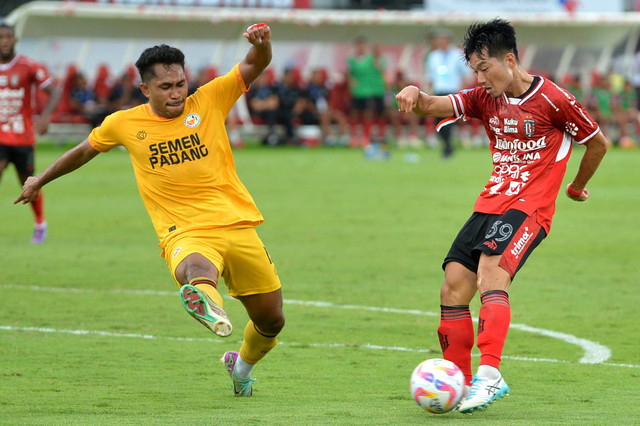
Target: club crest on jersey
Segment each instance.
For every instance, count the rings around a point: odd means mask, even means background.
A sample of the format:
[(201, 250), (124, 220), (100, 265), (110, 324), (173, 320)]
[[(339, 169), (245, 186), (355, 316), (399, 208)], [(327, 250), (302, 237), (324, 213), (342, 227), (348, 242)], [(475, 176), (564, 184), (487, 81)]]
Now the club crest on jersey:
[(199, 115), (195, 113), (191, 113), (186, 116), (186, 117), (184, 122), (185, 126), (192, 128), (198, 126), (201, 120)]
[(535, 133), (535, 120), (526, 119), (524, 120), (523, 121), (523, 128), (524, 132), (527, 137), (532, 137)]

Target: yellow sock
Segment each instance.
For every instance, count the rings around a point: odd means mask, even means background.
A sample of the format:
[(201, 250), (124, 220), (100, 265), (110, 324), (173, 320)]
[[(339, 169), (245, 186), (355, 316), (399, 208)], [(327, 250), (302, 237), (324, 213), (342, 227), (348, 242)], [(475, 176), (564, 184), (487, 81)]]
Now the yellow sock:
[(208, 278), (204, 277), (195, 278), (190, 280), (189, 284), (206, 293), (211, 299), (215, 303), (221, 308), (224, 308), (223, 298), (217, 290), (217, 286), (215, 282)]
[(270, 336), (258, 331), (253, 322), (250, 319), (244, 330), (244, 337), (242, 345), (240, 349), (240, 355), (243, 360), (250, 364), (255, 364), (265, 356), (273, 348), (277, 345), (277, 336)]

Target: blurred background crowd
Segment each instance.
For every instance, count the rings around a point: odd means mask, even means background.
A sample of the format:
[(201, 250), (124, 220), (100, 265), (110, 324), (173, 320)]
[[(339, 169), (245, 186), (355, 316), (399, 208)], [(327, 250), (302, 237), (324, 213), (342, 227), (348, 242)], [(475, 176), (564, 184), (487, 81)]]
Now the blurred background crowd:
[[(359, 34), (342, 43), (339, 54), (333, 54), (331, 60), (303, 64), (295, 60), (296, 52), (289, 52), (292, 57), (278, 60), (260, 76), (231, 112), (227, 124), (230, 141), (236, 148), (255, 141), (267, 146), (297, 145), (302, 146), (318, 146), (323, 145), (365, 148), (371, 144), (417, 149), (425, 147), (441, 149), (444, 157), (451, 156), (455, 146), (469, 148), (489, 145), (484, 130), (475, 120), (445, 127), (440, 133), (434, 132), (438, 119), (426, 119), (410, 114), (398, 113), (394, 95), (406, 85), (413, 84), (430, 93), (444, 95), (475, 86), (475, 78), (466, 65), (459, 47), (460, 37), (444, 27), (430, 26), (422, 30), (422, 40), (410, 40), (417, 45), (410, 51), (412, 59), (402, 62), (398, 58), (408, 56), (403, 52), (391, 55), (393, 47), (369, 38), (367, 34)], [(534, 61), (526, 68), (531, 72), (550, 78), (573, 94), (591, 113), (614, 144), (624, 148), (635, 148), (639, 135), (640, 54), (634, 49), (619, 49), (617, 61), (609, 60), (607, 68), (582, 66), (578, 71), (566, 68), (561, 74), (535, 68), (539, 61)], [(139, 77), (132, 63), (115, 69), (113, 61), (89, 65), (85, 62), (69, 59), (56, 62), (58, 69), (52, 70), (62, 91), (62, 98), (52, 118), (51, 137), (66, 137), (74, 126), (85, 130), (99, 125), (107, 114), (147, 102), (139, 88)], [(202, 84), (229, 70), (227, 66), (214, 62), (192, 64), (187, 51), (187, 77), (192, 93)], [(330, 8), (380, 8), (410, 9), (422, 3), (409, 1), (381, 2), (350, 1), (326, 2)], [(274, 7), (306, 9), (313, 5), (308, 1), (273, 2)], [(130, 1), (94, 1), (94, 2), (151, 5), (164, 3), (150, 0)], [(4, 2), (1, 11), (6, 15), (24, 0)], [(37, 107), (46, 104), (46, 94), (40, 93), (35, 101)], [(27, 55), (34, 56), (35, 44), (26, 43)], [(626, 1), (624, 7), (628, 10), (637, 10), (637, 3)], [(165, 2), (179, 5), (189, 1)], [(248, 2), (239, 2), (235, 7), (243, 7)], [(571, 4), (561, 1), (569, 11)], [(273, 43), (279, 43), (277, 31)], [(615, 67), (622, 62), (628, 66)], [(215, 6), (221, 2), (209, 2)]]

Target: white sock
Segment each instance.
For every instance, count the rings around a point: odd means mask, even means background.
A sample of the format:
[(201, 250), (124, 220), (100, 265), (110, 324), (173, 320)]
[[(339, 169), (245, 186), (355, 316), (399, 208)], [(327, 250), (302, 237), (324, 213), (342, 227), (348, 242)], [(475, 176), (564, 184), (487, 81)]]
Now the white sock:
[(246, 362), (239, 356), (238, 357), (235, 366), (234, 371), (238, 378), (242, 379), (246, 379), (250, 378), (253, 369), (256, 364), (250, 364)]
[(492, 380), (496, 380), (500, 378), (501, 376), (499, 370), (494, 367), (487, 365), (480, 365), (478, 369), (478, 371), (477, 376), (483, 378), (491, 379)]

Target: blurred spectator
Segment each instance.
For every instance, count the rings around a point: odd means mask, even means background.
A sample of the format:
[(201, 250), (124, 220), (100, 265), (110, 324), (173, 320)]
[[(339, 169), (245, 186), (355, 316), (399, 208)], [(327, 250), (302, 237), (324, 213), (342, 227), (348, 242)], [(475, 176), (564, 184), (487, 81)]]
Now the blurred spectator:
[[(453, 93), (457, 93), (466, 86), (472, 75), (470, 70), (466, 65), (462, 51), (458, 47), (451, 45), (451, 41), (452, 37), (449, 31), (443, 29), (433, 32), (430, 36), (429, 41), (431, 50), (427, 55), (425, 61), (425, 77), (427, 84), (427, 93), (439, 96), (445, 96)], [(453, 154), (452, 133), (452, 127), (449, 125), (441, 128), (439, 135), (443, 144), (443, 157), (447, 158)], [(448, 117), (440, 117), (435, 120), (436, 125), (441, 120)]]
[(638, 123), (637, 94), (630, 81), (625, 81), (622, 92), (614, 96), (613, 109), (619, 135), (618, 143), (622, 148), (633, 144), (633, 139), (638, 137)]
[[(351, 94), (349, 86), (348, 77), (345, 73), (336, 73), (336, 76), (332, 80), (328, 93), (328, 99), (327, 112), (325, 116), (326, 124), (329, 128), (324, 130), (328, 136), (325, 142), (330, 145), (334, 144), (349, 145), (349, 116), (351, 108)], [(340, 136), (336, 138), (331, 131), (331, 124), (336, 122)], [(325, 122), (320, 123), (324, 126)]]
[(283, 125), (285, 129), (285, 144), (297, 144), (294, 129), (294, 123), (313, 124), (318, 122), (310, 108), (314, 107), (309, 101), (309, 97), (300, 86), (299, 75), (298, 70), (294, 68), (287, 68), (284, 72), (281, 80), (276, 86), (276, 92), (278, 97), (277, 122)]
[(93, 86), (93, 91), (96, 98), (96, 102), (104, 106), (108, 105), (108, 99), (112, 88), (111, 85), (109, 69), (107, 64), (100, 64), (97, 70), (95, 80)]
[[(348, 121), (346, 116), (341, 110), (333, 108), (330, 103), (330, 99), (331, 93), (327, 83), (327, 77), (326, 70), (322, 68), (317, 68), (312, 71), (307, 89), (308, 94), (314, 105), (322, 131), (322, 137), (324, 144), (332, 146), (340, 142), (345, 145), (348, 140)], [(340, 137), (335, 136), (332, 130), (332, 123), (336, 123)]]
[[(612, 128), (614, 123), (613, 108), (613, 93), (611, 89), (611, 83), (609, 79), (596, 74), (594, 74), (593, 79), (592, 89), (585, 106), (594, 119), (594, 120), (598, 122), (604, 134), (610, 134)], [(615, 138), (611, 136), (607, 140), (612, 140)]]
[(267, 69), (254, 80), (247, 95), (248, 101), (248, 105), (250, 112), (253, 117), (266, 123), (268, 127), (268, 131), (262, 140), (262, 145), (279, 145), (280, 139), (275, 130), (279, 99), (276, 92), (270, 81), (270, 74)]
[(637, 96), (636, 95), (637, 103), (636, 108), (640, 111), (640, 49), (638, 49), (633, 58), (630, 81), (636, 92)]
[(92, 127), (98, 127), (107, 114), (106, 106), (97, 102), (96, 97), (92, 89), (88, 86), (88, 82), (86, 76), (82, 72), (78, 72), (75, 76), (74, 84), (69, 95), (71, 108), (73, 113), (81, 115), (88, 120)]
[[(353, 55), (347, 58), (347, 67), (349, 75), (349, 85), (352, 97), (351, 120), (351, 139), (350, 146), (355, 147), (359, 146), (366, 147), (371, 141), (371, 131), (375, 120), (378, 120), (378, 138), (384, 143), (386, 124), (386, 109), (384, 99), (386, 88), (384, 77), (385, 61), (381, 54), (380, 46), (372, 46), (371, 52), (368, 52), (367, 40), (363, 35), (355, 38), (355, 51)], [(361, 134), (357, 133), (363, 126)]]
[(188, 79), (189, 89), (189, 93), (190, 95), (196, 92), (199, 87), (211, 81), (217, 77), (217, 70), (213, 67), (209, 66), (203, 68), (199, 71), (194, 79)]
[(414, 83), (407, 81), (403, 72), (399, 70), (394, 74), (394, 78), (390, 85), (390, 92), (389, 90), (390, 99), (388, 103), (388, 111), (397, 145), (401, 148), (411, 147), (416, 148), (422, 147), (422, 141), (418, 138), (418, 133), (420, 118), (417, 114), (409, 113), (402, 113), (398, 111), (398, 105), (395, 98), (396, 94), (405, 87)]
[(111, 90), (108, 100), (108, 104), (107, 108), (109, 113), (120, 110), (126, 109), (146, 103), (147, 99), (142, 92), (136, 82), (137, 79), (135, 73), (128, 70), (123, 73)]
[(565, 78), (564, 84), (564, 88), (575, 97), (577, 101), (583, 104), (585, 99), (585, 91), (584, 91), (580, 76), (577, 74), (568, 74)]

